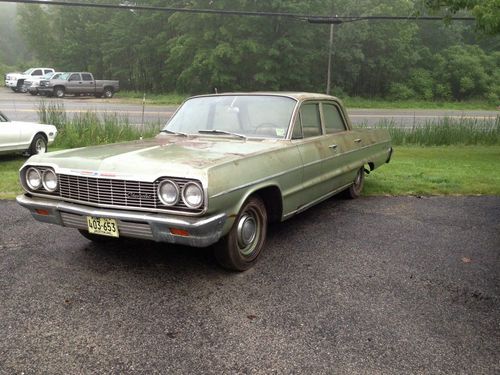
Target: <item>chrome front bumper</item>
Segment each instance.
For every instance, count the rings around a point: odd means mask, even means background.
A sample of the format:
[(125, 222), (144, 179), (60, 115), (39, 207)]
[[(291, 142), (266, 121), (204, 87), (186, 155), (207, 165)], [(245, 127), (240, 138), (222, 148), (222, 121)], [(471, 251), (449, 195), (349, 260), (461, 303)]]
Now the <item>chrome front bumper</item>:
[[(223, 235), (222, 231), (227, 217), (224, 213), (206, 217), (188, 217), (154, 213), (142, 213), (138, 212), (95, 208), (87, 206), (44, 198), (33, 197), (23, 194), (16, 198), (18, 203), (29, 210), (34, 218), (39, 221), (58, 225), (87, 230), (86, 216), (90, 216), (116, 219), (120, 236), (154, 240), (158, 242), (165, 242), (196, 247), (206, 247), (218, 241)], [(189, 232), (188, 236), (172, 234), (170, 229), (179, 229)], [(40, 210), (46, 211), (41, 215)]]

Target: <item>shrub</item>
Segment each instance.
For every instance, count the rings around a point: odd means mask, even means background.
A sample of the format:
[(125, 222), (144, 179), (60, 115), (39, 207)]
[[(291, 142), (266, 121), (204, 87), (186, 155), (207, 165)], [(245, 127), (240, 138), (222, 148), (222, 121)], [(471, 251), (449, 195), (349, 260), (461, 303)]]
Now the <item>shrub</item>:
[(394, 83), (390, 85), (389, 94), (389, 98), (395, 100), (406, 100), (410, 99), (415, 98), (415, 91), (409, 87), (405, 84), (401, 83)]

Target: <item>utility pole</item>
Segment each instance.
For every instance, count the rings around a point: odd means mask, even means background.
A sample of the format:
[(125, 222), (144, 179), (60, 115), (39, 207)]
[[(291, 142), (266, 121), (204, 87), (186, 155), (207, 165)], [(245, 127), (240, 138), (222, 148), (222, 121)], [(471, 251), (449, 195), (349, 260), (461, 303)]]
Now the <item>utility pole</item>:
[(326, 94), (330, 96), (331, 84), (331, 64), (333, 48), (333, 31), (334, 25), (332, 22), (330, 25), (329, 51), (328, 54), (328, 60), (327, 79), (327, 83)]

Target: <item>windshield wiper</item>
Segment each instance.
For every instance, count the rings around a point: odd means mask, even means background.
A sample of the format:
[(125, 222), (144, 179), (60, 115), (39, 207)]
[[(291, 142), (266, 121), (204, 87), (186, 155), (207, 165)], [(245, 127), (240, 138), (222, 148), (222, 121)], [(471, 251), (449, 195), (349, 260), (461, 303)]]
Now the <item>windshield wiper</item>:
[(187, 137), (189, 135), (185, 133), (172, 131), (167, 129), (164, 129), (159, 132), (162, 132), (172, 134), (183, 136)]
[(221, 130), (213, 129), (211, 130), (199, 130), (198, 133), (205, 134), (217, 134), (230, 135), (238, 137), (243, 139), (247, 139), (247, 137), (241, 134), (225, 131)]

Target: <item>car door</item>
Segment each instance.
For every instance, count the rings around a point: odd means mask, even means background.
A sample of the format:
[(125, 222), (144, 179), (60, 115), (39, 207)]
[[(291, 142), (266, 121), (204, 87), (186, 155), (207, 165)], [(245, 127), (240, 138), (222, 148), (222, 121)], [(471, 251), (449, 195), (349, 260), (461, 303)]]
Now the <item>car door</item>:
[(323, 146), (323, 132), (321, 124), (321, 120), (319, 102), (310, 101), (302, 103), (299, 110), (292, 134), (292, 140), (296, 145), (302, 158), (303, 170), (303, 179), (302, 183), (298, 209), (305, 208), (311, 203), (319, 199), (327, 193), (327, 187), (323, 178), (322, 165), (324, 159), (330, 156), (331, 152), (328, 148)]
[(0, 152), (5, 151), (19, 149), (20, 136), (21, 132), (19, 127), (14, 124), (1, 114), (0, 115)]
[(83, 73), (81, 74), (82, 80), (82, 91), (80, 92), (87, 94), (94, 94), (95, 92), (95, 82), (91, 73)]
[(81, 75), (78, 73), (72, 73), (68, 79), (68, 82), (66, 86), (66, 93), (74, 94), (75, 93), (80, 93), (81, 91), (82, 82)]
[(360, 154), (362, 145), (362, 141), (359, 135), (356, 131), (351, 130), (345, 115), (338, 104), (333, 101), (323, 101), (321, 104), (321, 112), (322, 122), (326, 133), (323, 142), (322, 147), (331, 149), (331, 155), (324, 159), (323, 166), (324, 176), (330, 190), (335, 190), (347, 186), (353, 182), (357, 171), (362, 164), (362, 157)]

